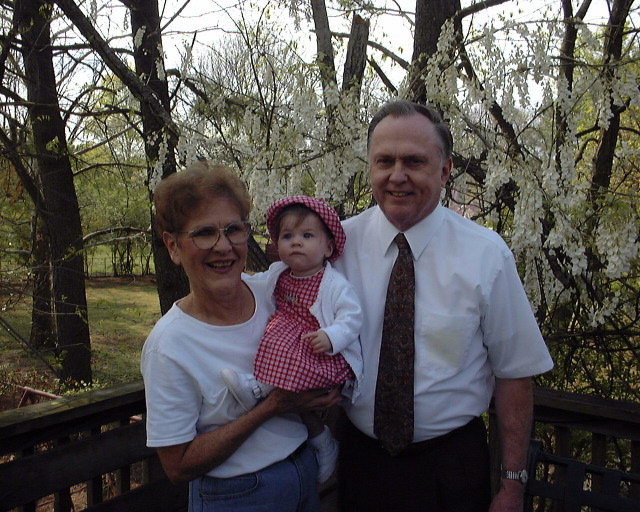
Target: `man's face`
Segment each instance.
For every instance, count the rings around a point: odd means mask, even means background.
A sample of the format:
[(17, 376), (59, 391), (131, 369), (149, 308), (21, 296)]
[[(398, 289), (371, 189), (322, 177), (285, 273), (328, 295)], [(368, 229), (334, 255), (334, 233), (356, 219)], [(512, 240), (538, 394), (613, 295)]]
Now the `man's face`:
[(441, 189), (447, 182), (452, 166), (452, 158), (443, 158), (440, 140), (431, 121), (421, 114), (414, 113), (407, 116), (388, 116), (382, 119), (372, 133), (369, 146), (369, 156), (370, 174), (373, 195), (388, 220), (401, 231), (406, 231), (431, 213), (439, 202)]

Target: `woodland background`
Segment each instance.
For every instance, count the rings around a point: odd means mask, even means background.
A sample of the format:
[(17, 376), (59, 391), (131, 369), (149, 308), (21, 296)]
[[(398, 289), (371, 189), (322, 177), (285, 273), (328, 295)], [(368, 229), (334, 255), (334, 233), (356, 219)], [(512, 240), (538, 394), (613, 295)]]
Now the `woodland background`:
[[(30, 342), (49, 356), (64, 386), (91, 385), (91, 324), (87, 318), (86, 273), (97, 250), (110, 256), (114, 274), (155, 273), (161, 312), (187, 292), (187, 282), (150, 229), (154, 219), (149, 200), (156, 182), (200, 157), (232, 166), (246, 182), (254, 200), (253, 221), (261, 235), (265, 206), (280, 196), (302, 193), (324, 197), (346, 218), (372, 206), (366, 166), (366, 124), (379, 106), (390, 99), (405, 98), (436, 106), (450, 123), (454, 137), (454, 170), (442, 198), (446, 205), (501, 233), (513, 251), (534, 310), (557, 367), (537, 381), (546, 387), (639, 401), (640, 282), (639, 277), (640, 87), (637, 0), (518, 2), (514, 0), (420, 0), (414, 1), (356, 0), (191, 1), (125, 0), (0, 0), (0, 285), (4, 311), (25, 294), (33, 301)], [(257, 269), (265, 263), (258, 237), (252, 245), (252, 265)]]

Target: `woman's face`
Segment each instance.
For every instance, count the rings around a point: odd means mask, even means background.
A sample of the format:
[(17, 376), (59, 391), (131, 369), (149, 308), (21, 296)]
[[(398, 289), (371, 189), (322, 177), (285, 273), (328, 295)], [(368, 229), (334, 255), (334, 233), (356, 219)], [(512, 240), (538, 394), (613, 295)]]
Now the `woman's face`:
[(235, 202), (227, 198), (210, 198), (192, 213), (182, 228), (182, 233), (163, 233), (163, 239), (173, 262), (183, 267), (189, 280), (191, 291), (197, 295), (201, 292), (209, 294), (237, 288), (240, 282), (240, 277), (245, 267), (248, 251), (247, 242), (237, 245), (232, 244), (222, 231), (216, 243), (211, 249), (201, 249), (197, 247), (191, 235), (183, 232), (192, 232), (206, 226), (216, 229), (223, 229), (233, 222), (238, 222), (243, 220), (239, 209)]

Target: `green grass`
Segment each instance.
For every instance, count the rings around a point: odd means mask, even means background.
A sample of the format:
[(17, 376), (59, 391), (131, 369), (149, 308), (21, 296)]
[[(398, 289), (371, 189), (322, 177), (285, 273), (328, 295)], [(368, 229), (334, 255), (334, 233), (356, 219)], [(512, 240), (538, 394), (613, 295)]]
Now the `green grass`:
[(149, 278), (106, 278), (87, 281), (87, 298), (93, 357), (92, 365), (94, 377), (97, 381), (107, 384), (125, 382), (141, 378), (139, 370), (139, 357), (142, 346), (149, 332), (160, 316), (159, 304), (156, 286)]
[[(94, 381), (99, 386), (132, 381), (140, 378), (139, 365), (140, 352), (147, 335), (160, 316), (159, 303), (155, 284), (150, 277), (125, 277), (91, 279), (86, 281), (89, 322), (92, 350), (92, 365)], [(52, 374), (38, 358), (2, 329), (0, 333), (0, 392), (10, 384), (34, 387), (54, 392)], [(0, 312), (1, 316), (25, 339), (29, 341), (31, 314), (31, 302), (27, 294), (19, 294), (19, 288), (14, 286), (11, 297), (4, 286), (0, 293), (0, 300), (3, 305), (11, 298), (14, 304)]]

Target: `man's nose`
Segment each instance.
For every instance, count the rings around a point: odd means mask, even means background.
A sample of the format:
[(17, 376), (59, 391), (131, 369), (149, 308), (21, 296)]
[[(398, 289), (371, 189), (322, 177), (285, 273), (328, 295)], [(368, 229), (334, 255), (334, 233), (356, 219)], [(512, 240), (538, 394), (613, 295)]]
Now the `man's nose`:
[(389, 180), (395, 182), (402, 182), (407, 179), (406, 170), (404, 162), (400, 159), (397, 159), (392, 167), (390, 177), (389, 175)]

